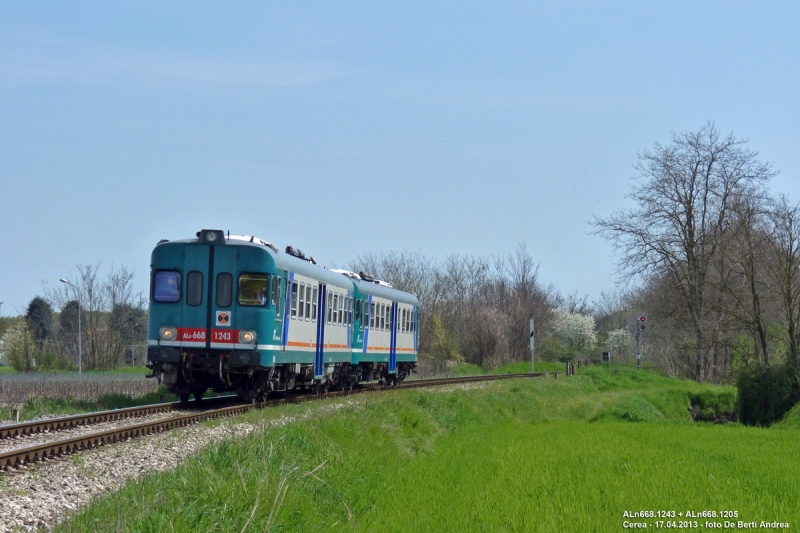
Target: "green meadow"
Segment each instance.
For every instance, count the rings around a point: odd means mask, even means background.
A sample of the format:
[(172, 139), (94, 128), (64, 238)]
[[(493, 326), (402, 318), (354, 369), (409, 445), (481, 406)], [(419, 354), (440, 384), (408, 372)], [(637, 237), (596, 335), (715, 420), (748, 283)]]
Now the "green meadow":
[[(344, 400), (289, 406), (244, 414), (236, 420), (258, 426), (249, 436), (212, 445), (174, 470), (145, 477), (91, 504), (60, 527), (60, 531), (260, 531), (579, 531), (621, 531), (626, 511), (675, 511), (675, 518), (633, 519), (649, 523), (650, 531), (663, 519), (665, 527), (688, 520), (677, 513), (736, 512), (736, 521), (787, 521), (794, 530), (800, 522), (800, 462), (797, 445), (800, 434), (800, 411), (792, 411), (785, 422), (768, 429), (694, 422), (687, 409), (724, 410), (731, 408), (735, 389), (666, 378), (650, 370), (616, 366), (584, 368), (574, 377), (517, 379), (474, 386), (385, 392)], [(269, 420), (288, 416), (296, 418), (291, 424), (270, 427)], [(706, 520), (722, 522), (723, 518), (688, 518), (704, 529)], [(326, 408), (333, 403), (345, 404), (337, 409)]]

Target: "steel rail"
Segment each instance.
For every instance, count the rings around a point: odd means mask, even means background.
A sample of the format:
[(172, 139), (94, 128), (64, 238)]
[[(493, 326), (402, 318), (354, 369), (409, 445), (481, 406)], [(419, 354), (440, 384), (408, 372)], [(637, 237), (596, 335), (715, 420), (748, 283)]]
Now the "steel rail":
[(423, 379), (405, 382), (395, 386), (381, 386), (376, 383), (367, 384), (357, 389), (333, 392), (315, 395), (303, 395), (253, 404), (245, 404), (206, 410), (150, 422), (135, 424), (9, 451), (0, 454), (0, 470), (8, 470), (21, 467), (27, 464), (59, 458), (76, 452), (141, 436), (185, 426), (214, 418), (244, 413), (250, 410), (341, 397), (372, 391), (390, 391), (400, 389), (418, 388), (442, 385), (499, 380), (504, 379), (547, 376), (548, 372), (534, 373), (486, 375), (451, 378)]
[[(52, 432), (105, 422), (141, 417), (153, 414), (194, 408), (198, 407), (196, 402), (182, 405), (180, 401), (156, 404), (151, 404), (140, 406), (72, 415), (5, 425), (0, 426), (0, 440), (31, 435), (43, 432)], [(212, 404), (232, 401), (237, 396), (222, 396), (224, 397), (208, 398), (204, 399), (202, 403)]]

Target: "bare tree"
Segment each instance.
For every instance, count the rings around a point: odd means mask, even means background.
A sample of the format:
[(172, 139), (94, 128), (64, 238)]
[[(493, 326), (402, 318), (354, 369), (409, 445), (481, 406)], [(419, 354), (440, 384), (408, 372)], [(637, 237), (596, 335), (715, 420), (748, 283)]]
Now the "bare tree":
[(72, 352), (76, 335), (77, 301), (81, 303), (81, 321), (83, 344), (83, 365), (88, 368), (111, 369), (122, 362), (125, 348), (142, 329), (137, 329), (136, 325), (143, 317), (145, 302), (143, 295), (134, 293), (132, 287), (133, 273), (124, 267), (116, 268), (112, 267), (104, 281), (99, 274), (100, 264), (93, 265), (77, 265), (77, 276), (73, 276), (73, 285), (59, 286), (54, 289), (45, 288), (46, 298), (56, 307), (61, 308), (61, 337), (68, 343)]
[(773, 234), (769, 242), (773, 248), (772, 261), (768, 261), (769, 271), (779, 297), (782, 316), (789, 350), (787, 363), (794, 369), (798, 369), (800, 344), (800, 204), (791, 205), (785, 196), (781, 196), (774, 202), (770, 215), (773, 226)]
[(676, 293), (683, 308), (682, 317), (685, 324), (694, 333), (694, 379), (703, 380), (708, 363), (709, 277), (722, 240), (728, 231), (731, 220), (731, 203), (733, 199), (761, 193), (764, 184), (774, 173), (770, 165), (758, 161), (756, 152), (745, 148), (746, 141), (738, 139), (732, 134), (722, 138), (712, 122), (696, 131), (672, 135), (671, 143), (666, 146), (656, 143), (653, 149), (640, 152), (635, 167), (639, 174), (629, 196), (637, 204), (634, 208), (612, 214), (609, 218), (594, 218), (597, 232), (615, 245), (619, 254), (619, 272), (626, 277), (643, 277), (662, 276), (670, 281), (670, 289)]

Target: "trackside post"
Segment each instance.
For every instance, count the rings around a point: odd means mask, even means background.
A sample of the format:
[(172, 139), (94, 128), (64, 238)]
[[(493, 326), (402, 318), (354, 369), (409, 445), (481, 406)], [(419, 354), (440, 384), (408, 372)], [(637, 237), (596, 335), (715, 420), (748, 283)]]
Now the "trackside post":
[(534, 320), (532, 317), (530, 320), (530, 341), (531, 361), (531, 372), (534, 373)]

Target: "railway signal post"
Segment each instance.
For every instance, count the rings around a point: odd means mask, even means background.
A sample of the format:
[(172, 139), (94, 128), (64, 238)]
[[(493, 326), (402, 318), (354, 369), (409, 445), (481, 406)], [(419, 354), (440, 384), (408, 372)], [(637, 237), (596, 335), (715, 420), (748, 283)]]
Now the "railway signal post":
[(534, 373), (534, 320), (532, 317), (530, 320), (530, 341), (531, 361), (531, 372)]
[(640, 366), (641, 357), (640, 346), (640, 339), (643, 334), (645, 327), (646, 318), (643, 314), (639, 319), (637, 326), (636, 333), (636, 342), (637, 344), (636, 351), (637, 367)]

